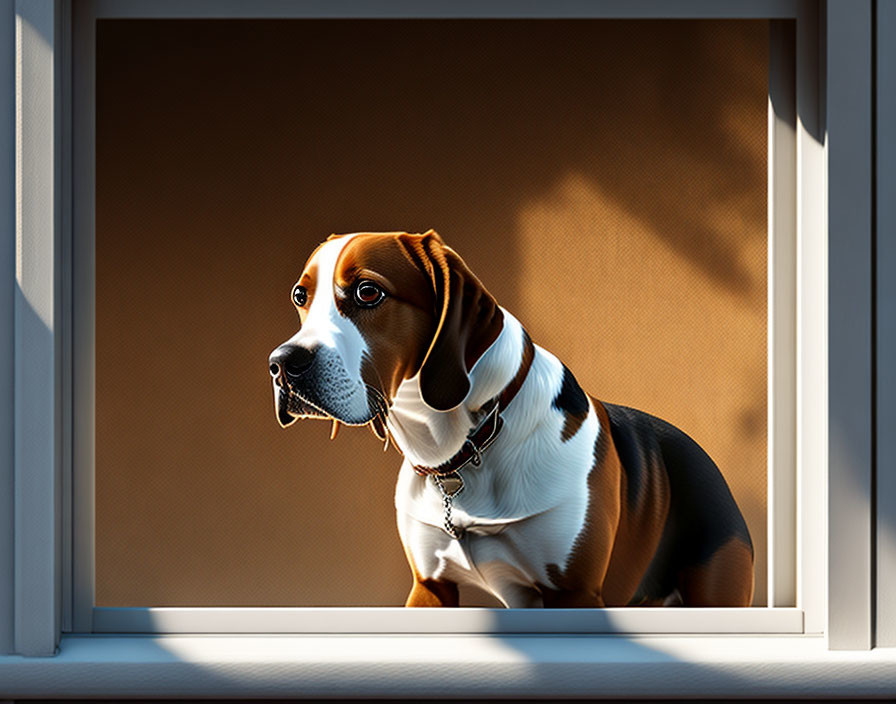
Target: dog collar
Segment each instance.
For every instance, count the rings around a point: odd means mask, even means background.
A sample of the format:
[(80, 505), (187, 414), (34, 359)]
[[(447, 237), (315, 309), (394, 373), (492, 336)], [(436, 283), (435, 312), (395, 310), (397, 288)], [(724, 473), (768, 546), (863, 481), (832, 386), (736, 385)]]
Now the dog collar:
[[(481, 462), (482, 454), (495, 440), (503, 427), (503, 419), (500, 414), (511, 402), (522, 386), (534, 359), (534, 346), (528, 334), (524, 329), (523, 351), (521, 363), (515, 376), (498, 397), (494, 398), (483, 407), (486, 411), (483, 419), (467, 437), (461, 449), (445, 462), (436, 467), (413, 465), (414, 471), (421, 476), (434, 475), (438, 477), (453, 475), (470, 463), (477, 467)], [(457, 474), (458, 488), (450, 494), (456, 494), (464, 485)]]
[(495, 440), (503, 425), (503, 420), (500, 416), (500, 404), (498, 400), (494, 399), (485, 417), (473, 432), (468, 435), (461, 449), (445, 462), (437, 467), (430, 467), (419, 465), (414, 465), (415, 472), (421, 476), (431, 475), (442, 476), (455, 473), (470, 463), (477, 467), (481, 462), (481, 453)]

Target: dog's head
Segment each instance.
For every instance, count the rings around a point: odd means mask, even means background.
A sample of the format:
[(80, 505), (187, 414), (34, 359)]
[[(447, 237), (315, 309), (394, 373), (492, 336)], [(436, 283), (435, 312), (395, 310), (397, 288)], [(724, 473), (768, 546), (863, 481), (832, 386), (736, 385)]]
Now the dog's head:
[(393, 233), (362, 233), (332, 236), (312, 253), (290, 297), (299, 314), (300, 330), (273, 351), (269, 359), (278, 421), (285, 427), (300, 417), (332, 419), (350, 425), (382, 422), (401, 382), (418, 374), (422, 400), (434, 410), (447, 411), (461, 404), (470, 389), (469, 370), (500, 333), (503, 317), (495, 301), (461, 259), (433, 230), (423, 234)]

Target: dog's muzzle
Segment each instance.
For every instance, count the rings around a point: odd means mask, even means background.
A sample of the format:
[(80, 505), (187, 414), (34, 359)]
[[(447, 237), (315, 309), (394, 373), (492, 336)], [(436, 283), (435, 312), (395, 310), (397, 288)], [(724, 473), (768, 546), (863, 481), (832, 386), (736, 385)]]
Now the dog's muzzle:
[(269, 367), (275, 389), (275, 409), (278, 422), (283, 427), (287, 427), (301, 417), (329, 418), (327, 415), (304, 399), (300, 392), (302, 385), (302, 377), (309, 373), (313, 365), (317, 350), (295, 345), (284, 344), (275, 349), (269, 358)]
[(340, 356), (336, 350), (320, 345), (310, 348), (292, 342), (281, 344), (269, 357), (269, 367), (274, 386), (276, 415), (281, 426), (286, 427), (299, 418), (336, 419), (348, 425), (360, 425), (368, 422), (373, 417), (365, 384), (359, 379), (352, 379), (347, 372)]

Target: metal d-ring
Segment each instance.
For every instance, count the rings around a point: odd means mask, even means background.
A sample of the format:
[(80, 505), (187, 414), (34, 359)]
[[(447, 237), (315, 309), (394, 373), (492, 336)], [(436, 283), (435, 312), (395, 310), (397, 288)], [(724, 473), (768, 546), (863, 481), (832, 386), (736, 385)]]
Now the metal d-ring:
[(480, 451), (473, 442), (469, 438), (464, 443), (469, 445), (472, 453), (471, 462), (474, 466), (480, 466), (482, 459)]

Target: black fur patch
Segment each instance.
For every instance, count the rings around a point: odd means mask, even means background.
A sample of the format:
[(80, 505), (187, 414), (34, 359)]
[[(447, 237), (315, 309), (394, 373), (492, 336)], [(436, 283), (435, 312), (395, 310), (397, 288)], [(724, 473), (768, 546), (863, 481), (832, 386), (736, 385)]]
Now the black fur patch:
[(582, 416), (587, 415), (589, 409), (588, 398), (581, 388), (573, 375), (568, 368), (564, 365), (564, 373), (562, 386), (560, 391), (553, 401), (553, 407), (573, 416)]
[(614, 444), (628, 478), (629, 502), (635, 502), (649, 464), (660, 462), (668, 477), (670, 496), (669, 512), (661, 539), (653, 559), (639, 586), (633, 604), (641, 598), (662, 598), (678, 586), (678, 576), (683, 568), (705, 564), (720, 547), (733, 538), (737, 538), (753, 550), (748, 528), (725, 480), (713, 461), (699, 445), (682, 431), (663, 420), (632, 408), (604, 403), (609, 417)]

